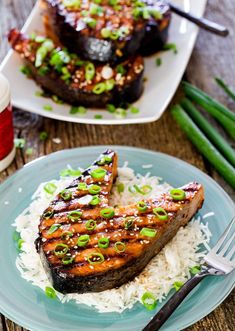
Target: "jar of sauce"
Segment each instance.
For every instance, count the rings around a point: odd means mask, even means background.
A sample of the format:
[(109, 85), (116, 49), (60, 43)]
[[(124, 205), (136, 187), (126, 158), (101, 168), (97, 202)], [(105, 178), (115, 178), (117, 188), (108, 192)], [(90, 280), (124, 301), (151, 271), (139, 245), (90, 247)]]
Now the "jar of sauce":
[(0, 73), (0, 171), (3, 171), (13, 160), (15, 156), (14, 137), (13, 123), (12, 116), (12, 109), (10, 101), (10, 88), (8, 80)]

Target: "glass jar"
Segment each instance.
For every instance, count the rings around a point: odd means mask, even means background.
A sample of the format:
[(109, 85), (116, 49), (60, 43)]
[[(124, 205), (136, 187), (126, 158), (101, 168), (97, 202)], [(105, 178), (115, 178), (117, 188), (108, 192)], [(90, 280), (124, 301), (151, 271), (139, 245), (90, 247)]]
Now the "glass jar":
[(10, 99), (10, 88), (8, 80), (0, 73), (0, 171), (3, 171), (13, 160), (15, 156), (14, 137), (13, 123), (12, 116), (12, 109)]

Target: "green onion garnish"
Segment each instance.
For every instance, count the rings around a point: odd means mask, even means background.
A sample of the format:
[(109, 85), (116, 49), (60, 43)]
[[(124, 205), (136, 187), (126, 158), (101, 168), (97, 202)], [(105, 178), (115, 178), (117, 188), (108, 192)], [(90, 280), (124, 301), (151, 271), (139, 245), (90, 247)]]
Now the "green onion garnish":
[(102, 82), (97, 84), (94, 86), (94, 87), (92, 91), (93, 91), (93, 93), (97, 94), (101, 94), (106, 91), (106, 84)]
[(61, 238), (62, 240), (66, 240), (72, 237), (73, 237), (73, 232), (69, 231), (66, 231), (62, 233)]
[(72, 169), (64, 169), (60, 171), (60, 175), (61, 177), (65, 177), (69, 176), (68, 177), (72, 176), (73, 177), (77, 177), (81, 175), (81, 171), (80, 170)]
[(107, 171), (105, 169), (99, 168), (95, 168), (97, 169), (92, 170), (90, 173), (92, 177), (96, 179), (100, 179), (104, 178), (105, 174), (106, 176)]
[(51, 299), (55, 299), (56, 297), (56, 293), (54, 289), (50, 287), (46, 287), (45, 289), (45, 293), (47, 297)]
[(75, 106), (71, 106), (70, 110), (70, 114), (77, 114), (77, 113), (81, 114), (85, 114), (87, 111), (87, 109), (86, 108), (82, 106), (77, 106), (79, 107)]
[(98, 205), (101, 201), (99, 197), (97, 196), (93, 196), (91, 201), (90, 202), (91, 205)]
[(180, 281), (175, 281), (177, 282), (174, 282), (173, 286), (177, 292), (184, 284), (184, 283)]
[(140, 232), (140, 235), (150, 237), (155, 237), (157, 232), (155, 229), (146, 228), (142, 228)]
[(173, 189), (171, 190), (170, 191), (170, 195), (174, 201), (175, 200), (180, 201), (185, 199), (186, 196), (185, 191), (184, 191), (181, 189)]
[(52, 210), (48, 210), (46, 211), (45, 211), (42, 217), (46, 219), (49, 219), (53, 217), (54, 213), (54, 211)]
[(124, 227), (126, 230), (130, 229), (133, 225), (134, 221), (134, 217), (129, 217), (127, 218), (126, 218), (124, 223)]
[(126, 249), (126, 244), (122, 242), (116, 242), (114, 246), (114, 248), (117, 253), (121, 253), (125, 251)]
[(158, 207), (153, 209), (153, 213), (157, 216), (159, 220), (168, 220), (168, 214), (165, 209), (162, 208), (162, 207)]
[(97, 23), (97, 20), (93, 18), (89, 17), (86, 17), (82, 20), (91, 28), (95, 28)]
[(139, 108), (132, 106), (131, 106), (130, 110), (132, 114), (138, 114), (140, 110), (139, 109)]
[(61, 192), (60, 193), (61, 198), (66, 201), (70, 200), (72, 197), (72, 192), (71, 192), (67, 189), (66, 189)]
[(119, 183), (117, 186), (118, 193), (120, 193), (124, 192), (125, 186), (123, 183)]
[(22, 245), (24, 242), (24, 240), (20, 238), (17, 242), (17, 246), (20, 251), (22, 249)]
[(111, 30), (110, 39), (115, 40), (117, 40), (119, 37), (119, 31), (117, 30), (118, 31), (114, 31), (116, 30), (112, 31)]
[(86, 191), (87, 189), (87, 184), (85, 183), (79, 183), (78, 186), (78, 190)]
[(49, 194), (51, 195), (56, 191), (57, 187), (54, 183), (46, 183), (48, 184), (44, 185), (44, 191)]
[(41, 141), (45, 141), (48, 137), (48, 133), (44, 131), (43, 131), (39, 133), (39, 138)]
[(79, 0), (63, 0), (62, 2), (65, 7), (69, 8), (78, 9), (80, 7), (81, 1)]
[(177, 47), (175, 43), (168, 43), (163, 46), (163, 50), (172, 50), (174, 53), (175, 54), (179, 53), (178, 52), (178, 51)]
[(81, 235), (78, 239), (77, 244), (79, 247), (83, 247), (87, 245), (90, 239), (90, 236), (86, 234), (85, 235)]
[(148, 292), (145, 292), (142, 297), (141, 300), (146, 309), (150, 310), (150, 311), (156, 308), (157, 304), (157, 301), (155, 297), (152, 293)]
[(91, 185), (88, 189), (89, 193), (92, 194), (97, 194), (101, 191), (101, 187), (98, 185)]
[(72, 211), (67, 215), (68, 219), (69, 219), (73, 222), (76, 222), (81, 219), (82, 213), (81, 211), (77, 210), (73, 211)]
[(85, 79), (88, 81), (92, 80), (95, 74), (95, 67), (93, 63), (89, 62), (88, 62), (85, 67)]
[(106, 80), (105, 85), (106, 83), (106, 91), (109, 91), (113, 89), (115, 85), (115, 83), (114, 79), (108, 79), (110, 80)]
[(195, 275), (201, 271), (201, 266), (195, 266), (191, 268), (190, 267), (190, 272), (191, 274)]
[(47, 234), (51, 234), (58, 230), (61, 226), (61, 224), (53, 224), (49, 229), (47, 232)]
[(113, 217), (115, 213), (113, 208), (105, 208), (100, 211), (100, 215), (105, 218), (111, 218)]
[(104, 238), (100, 238), (98, 241), (98, 247), (101, 248), (105, 249), (108, 248), (109, 244), (109, 238), (105, 237)]
[(42, 44), (37, 50), (36, 54), (35, 65), (36, 68), (40, 67), (43, 63), (44, 60), (49, 52), (54, 48), (54, 44), (53, 43), (50, 39), (46, 39)]
[(54, 254), (57, 256), (59, 256), (59, 257), (64, 255), (68, 252), (69, 248), (68, 245), (64, 244), (57, 244), (54, 250)]
[(97, 225), (95, 220), (89, 219), (91, 220), (88, 220), (85, 224), (86, 229), (90, 231), (94, 230), (95, 229)]
[(27, 156), (31, 156), (33, 153), (33, 148), (32, 147), (28, 147), (25, 152), (25, 153)]
[(110, 164), (112, 161), (112, 157), (106, 156), (106, 155), (102, 157), (101, 160), (98, 161), (97, 164), (100, 165)]
[(96, 119), (102, 119), (104, 117), (100, 114), (95, 114), (94, 117)]
[(53, 109), (51, 105), (45, 105), (44, 104), (43, 109), (47, 111), (52, 111), (52, 109)]
[(149, 185), (143, 185), (141, 188), (137, 185), (133, 185), (134, 189), (135, 187), (136, 192), (137, 192), (143, 195), (149, 194), (152, 190), (152, 187)]
[(20, 233), (15, 230), (13, 233), (13, 240), (17, 242), (18, 242), (18, 241), (20, 238)]
[(103, 262), (104, 262), (105, 259), (104, 258), (103, 254), (99, 253), (94, 253), (96, 252), (92, 253), (87, 257), (88, 262), (91, 264), (99, 264)]
[(156, 58), (156, 65), (157, 67), (161, 66), (162, 62), (162, 59), (160, 58)]
[(25, 145), (26, 141), (24, 138), (15, 138), (14, 140), (14, 144), (16, 148), (19, 148), (23, 149)]
[(107, 110), (111, 113), (115, 113), (116, 107), (112, 104), (107, 104), (106, 106)]
[(20, 69), (20, 70), (24, 75), (29, 76), (31, 75), (31, 71), (29, 67), (25, 66), (21, 66)]
[(62, 263), (65, 265), (71, 264), (73, 262), (74, 258), (73, 257), (65, 256), (64, 256), (62, 260)]
[(122, 64), (118, 64), (120, 65), (117, 65), (116, 69), (117, 73), (121, 73), (119, 74), (124, 75), (126, 72), (126, 70)]
[(107, 28), (103, 28), (102, 30), (101, 28), (101, 36), (104, 38), (109, 38), (111, 34), (111, 30)]
[(142, 201), (141, 201), (137, 203), (137, 209), (141, 212), (145, 212), (147, 210), (147, 206), (146, 202)]

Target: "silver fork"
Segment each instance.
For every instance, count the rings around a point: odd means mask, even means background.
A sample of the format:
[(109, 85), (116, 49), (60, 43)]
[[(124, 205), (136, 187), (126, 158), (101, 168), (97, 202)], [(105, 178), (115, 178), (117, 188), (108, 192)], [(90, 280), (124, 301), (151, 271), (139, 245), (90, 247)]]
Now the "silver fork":
[(210, 275), (225, 275), (231, 273), (235, 268), (235, 246), (234, 242), (235, 234), (234, 228), (235, 222), (235, 216), (229, 225), (214, 247), (210, 251), (202, 260), (201, 271), (186, 282), (169, 300), (152, 319), (146, 327), (141, 331), (157, 331), (166, 321), (185, 298), (192, 290), (196, 286), (200, 283), (203, 278)]

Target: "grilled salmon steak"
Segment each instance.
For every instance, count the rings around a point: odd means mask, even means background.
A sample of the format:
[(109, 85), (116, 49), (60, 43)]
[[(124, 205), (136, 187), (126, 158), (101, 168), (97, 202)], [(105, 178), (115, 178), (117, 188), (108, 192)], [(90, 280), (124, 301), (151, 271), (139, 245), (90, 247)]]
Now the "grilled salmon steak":
[(129, 0), (108, 0), (92, 1), (42, 0), (44, 24), (48, 35), (55, 40), (59, 41), (70, 50), (81, 55), (88, 60), (104, 62), (119, 62), (124, 60), (140, 51), (147, 55), (152, 54), (163, 47), (167, 40), (169, 26), (171, 19), (171, 13), (169, 5), (165, 1), (159, 0), (141, 0), (137, 1)]
[(110, 103), (118, 106), (122, 103), (131, 103), (137, 100), (141, 96), (144, 86), (144, 64), (142, 56), (136, 55), (124, 61), (120, 65), (100, 64), (82, 60), (79, 56), (54, 43), (52, 40), (40, 35), (33, 34), (28, 37), (15, 29), (12, 29), (8, 36), (9, 41), (13, 49), (23, 58), (29, 72), (29, 76), (35, 79), (38, 84), (46, 91), (57, 96), (70, 104), (77, 106), (98, 107), (104, 107)]
[(113, 183), (117, 175), (117, 156), (115, 152), (107, 149), (92, 166), (87, 169), (52, 201), (41, 217), (39, 228), (39, 236), (35, 243), (49, 278), (55, 289), (63, 293), (72, 293), (97, 292), (117, 287), (131, 280), (141, 272), (148, 263), (175, 235), (181, 226), (186, 225), (192, 217), (202, 206), (204, 198), (204, 193), (202, 185), (195, 183), (190, 183), (178, 189), (173, 189), (169, 192), (163, 193), (155, 199), (143, 200), (131, 205), (114, 207), (109, 206), (109, 197)]

